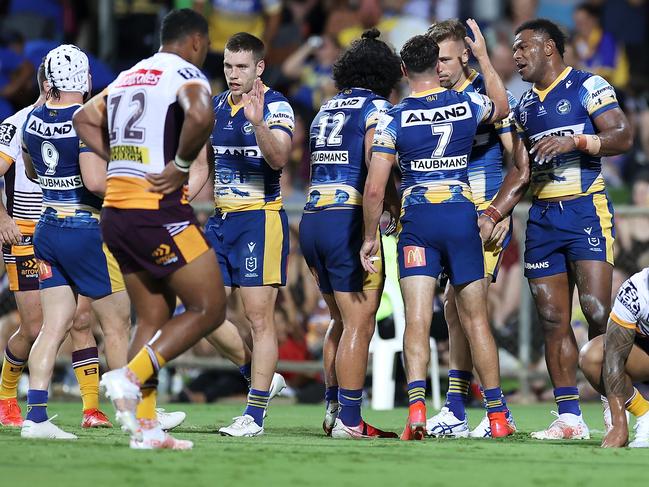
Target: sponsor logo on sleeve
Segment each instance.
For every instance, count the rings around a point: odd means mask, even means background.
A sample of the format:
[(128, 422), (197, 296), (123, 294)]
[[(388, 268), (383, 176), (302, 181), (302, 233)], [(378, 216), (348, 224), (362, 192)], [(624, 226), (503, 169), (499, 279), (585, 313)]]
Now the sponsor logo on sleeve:
[(10, 123), (2, 123), (0, 126), (0, 144), (6, 146), (10, 146), (11, 142), (17, 131), (17, 127)]

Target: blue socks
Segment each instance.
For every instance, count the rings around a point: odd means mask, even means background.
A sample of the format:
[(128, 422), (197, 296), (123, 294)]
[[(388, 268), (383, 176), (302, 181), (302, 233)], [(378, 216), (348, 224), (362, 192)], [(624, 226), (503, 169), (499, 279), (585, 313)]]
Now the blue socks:
[(26, 419), (38, 423), (47, 421), (48, 417), (47, 413), (48, 391), (46, 390), (35, 390), (29, 389), (27, 396), (27, 412)]
[(506, 403), (500, 387), (490, 389), (486, 389), (483, 391), (487, 413), (499, 412), (503, 412), (507, 411)]
[(408, 390), (409, 406), (411, 406), (417, 402), (421, 402), (425, 405), (426, 384), (426, 380), (419, 380), (408, 383)]
[(269, 397), (269, 391), (262, 391), (254, 389), (250, 389), (247, 402), (247, 406), (243, 414), (252, 416), (256, 424), (263, 427), (264, 413), (268, 405)]
[(445, 406), (460, 420), (464, 420), (466, 416), (465, 408), (468, 398), (470, 384), (472, 376), (471, 372), (459, 370), (451, 369), (448, 373), (449, 384), (447, 393)]
[(353, 390), (339, 388), (338, 401), (341, 406), (338, 417), (345, 425), (351, 427), (358, 426), (361, 421), (361, 409), (363, 389)]
[(561, 387), (553, 389), (555, 400), (557, 405), (559, 414), (569, 413), (577, 415), (581, 415), (581, 412), (579, 402), (579, 395), (577, 387)]
[(338, 402), (339, 387), (337, 385), (335, 386), (331, 386), (326, 388), (325, 393), (325, 400), (327, 404), (327, 406), (332, 402)]

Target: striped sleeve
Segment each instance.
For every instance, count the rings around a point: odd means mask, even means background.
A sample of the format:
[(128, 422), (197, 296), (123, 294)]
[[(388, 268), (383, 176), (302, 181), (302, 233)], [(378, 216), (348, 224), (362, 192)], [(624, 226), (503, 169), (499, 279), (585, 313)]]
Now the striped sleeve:
[(397, 122), (396, 115), (391, 110), (386, 113), (382, 113), (379, 118), (375, 131), (372, 147), (372, 152), (380, 152), (388, 154), (396, 154), (397, 150), (396, 146), (397, 142)]
[(611, 109), (619, 107), (614, 88), (605, 80), (600, 76), (595, 75), (589, 77), (585, 80), (580, 88), (579, 93), (580, 101), (582, 105), (592, 119)]

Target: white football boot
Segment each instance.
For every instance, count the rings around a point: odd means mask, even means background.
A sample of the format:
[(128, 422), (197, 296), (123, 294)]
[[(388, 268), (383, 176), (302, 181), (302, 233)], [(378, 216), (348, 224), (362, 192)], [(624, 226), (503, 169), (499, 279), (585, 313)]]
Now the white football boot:
[[(485, 413), (482, 420), (476, 428), (469, 433), (469, 437), (474, 438), (491, 438), (491, 428), (489, 419), (487, 414)], [(508, 410), (506, 417), (509, 424), (516, 431), (517, 427), (513, 417), (510, 410)]]
[(141, 399), (140, 385), (132, 372), (126, 366), (103, 374), (100, 384), (106, 391), (106, 395), (112, 402), (116, 410), (116, 419), (121, 425), (123, 430), (127, 431), (139, 441), (142, 441), (141, 431), (136, 416), (136, 408)]
[(193, 448), (193, 441), (176, 439), (164, 431), (159, 425), (158, 420), (138, 420), (141, 427), (141, 439), (132, 436), (129, 445), (131, 449), (151, 450), (155, 449), (188, 450)]
[(165, 431), (170, 431), (178, 426), (183, 423), (186, 418), (186, 413), (180, 411), (172, 412), (168, 412), (163, 408), (156, 408), (156, 414), (157, 420), (161, 428)]
[(629, 445), (630, 448), (649, 448), (649, 413), (646, 413), (641, 416), (637, 417), (634, 427), (635, 434), (634, 439)]
[(336, 401), (329, 401), (326, 406), (325, 412), (325, 416), (322, 425), (323, 429), (327, 436), (331, 436), (334, 425), (339, 413), (340, 407), (339, 403)]
[(273, 378), (270, 385), (269, 392), (269, 401), (281, 393), (287, 386), (284, 377), (278, 373), (274, 373)]
[(76, 435), (64, 431), (51, 422), (58, 416), (56, 415), (43, 422), (36, 423), (30, 420), (24, 420), (21, 430), (21, 438), (40, 439), (49, 439), (72, 440), (78, 439)]
[(233, 423), (227, 427), (223, 427), (218, 430), (222, 436), (241, 437), (250, 437), (259, 436), (264, 433), (264, 428), (256, 424), (253, 417), (249, 415), (244, 415), (233, 418)]
[(569, 413), (559, 414), (555, 411), (550, 412), (558, 418), (545, 430), (531, 433), (532, 438), (541, 440), (582, 439), (590, 439), (590, 434), (589, 429), (584, 421), (582, 416)]
[(437, 437), (460, 438), (465, 438), (469, 436), (468, 415), (465, 414), (465, 419), (463, 420), (458, 419), (448, 407), (442, 407), (439, 413), (430, 418), (426, 422), (426, 431), (429, 436)]

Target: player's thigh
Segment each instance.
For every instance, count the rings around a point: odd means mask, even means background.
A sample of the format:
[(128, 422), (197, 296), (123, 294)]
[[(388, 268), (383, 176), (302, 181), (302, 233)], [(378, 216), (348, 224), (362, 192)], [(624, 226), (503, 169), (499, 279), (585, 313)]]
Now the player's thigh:
[(322, 293), (323, 299), (327, 305), (332, 319), (337, 322), (342, 322), (342, 316), (341, 311), (338, 306), (336, 299), (333, 293)]
[(122, 329), (120, 328), (128, 328), (130, 321), (130, 317), (131, 305), (129, 297), (126, 291), (122, 290), (111, 294), (100, 299), (92, 301), (92, 308), (96, 314), (103, 330), (107, 327)]
[(569, 278), (567, 272), (554, 275), (533, 279), (529, 279), (529, 285), (537, 310), (542, 325), (546, 331), (562, 331), (566, 332), (570, 331), (571, 298)]
[(360, 292), (345, 292), (335, 291), (334, 294), (336, 303), (341, 313), (344, 327), (364, 327), (373, 330), (375, 323), (375, 317), (380, 303), (381, 293), (381, 289), (370, 289)]
[(256, 286), (254, 287), (240, 287), (240, 294), (243, 306), (244, 312), (248, 320), (253, 324), (261, 322), (272, 322), (273, 315), (278, 292), (278, 287), (274, 286)]
[(631, 378), (632, 382), (644, 382), (649, 380), (649, 339), (637, 336), (626, 363), (626, 370)]
[(604, 332), (611, 306), (612, 280), (613, 266), (605, 261), (585, 260), (582, 260), (571, 263), (571, 267), (576, 285), (579, 295), (579, 300), (583, 311), (590, 324), (595, 323), (604, 323), (600, 332)]
[(40, 296), (38, 289), (31, 291), (18, 291), (14, 293), (15, 300), (20, 318), (20, 327), (25, 329), (26, 333), (33, 338), (37, 336), (41, 328), (43, 321), (43, 317)]
[(61, 338), (69, 331), (72, 325), (77, 303), (74, 291), (68, 286), (59, 286), (43, 289), (40, 292), (41, 302), (43, 314), (43, 328), (41, 332)]
[(433, 303), (436, 283), (436, 279), (430, 276), (416, 275), (415, 276), (403, 277), (399, 280), (404, 303), (407, 326), (415, 326), (429, 328), (432, 320), (433, 310)]
[(141, 271), (134, 273), (129, 273), (124, 275), (127, 291), (135, 313), (138, 327), (156, 330), (160, 329), (171, 317), (175, 308), (176, 298), (172, 290), (163, 282), (152, 277), (145, 271)]

